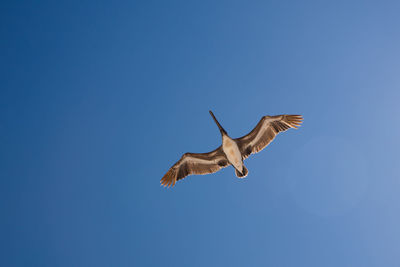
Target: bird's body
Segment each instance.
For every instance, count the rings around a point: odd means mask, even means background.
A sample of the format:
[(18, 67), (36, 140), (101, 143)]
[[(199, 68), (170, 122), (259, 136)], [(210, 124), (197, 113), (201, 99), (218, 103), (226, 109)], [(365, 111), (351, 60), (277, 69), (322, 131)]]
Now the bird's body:
[[(222, 138), (222, 149), (226, 156), (228, 161), (235, 169), (241, 173), (242, 173), (244, 165), (243, 163), (243, 159), (238, 146), (236, 142), (227, 135), (223, 135)], [(242, 176), (239, 178), (243, 178), (246, 176)]]
[(222, 135), (222, 146), (208, 153), (185, 153), (178, 162), (173, 165), (161, 180), (161, 184), (168, 187), (175, 185), (176, 181), (184, 178), (189, 175), (196, 174), (206, 174), (213, 173), (227, 166), (232, 165), (238, 178), (243, 178), (247, 176), (248, 170), (244, 165), (243, 160), (250, 156), (250, 154), (257, 153), (267, 146), (275, 137), (280, 132), (285, 131), (290, 128), (297, 128), (301, 124), (303, 119), (301, 115), (290, 115), (264, 116), (252, 131), (248, 134), (240, 138), (232, 139), (222, 127), (211, 111), (210, 112)]

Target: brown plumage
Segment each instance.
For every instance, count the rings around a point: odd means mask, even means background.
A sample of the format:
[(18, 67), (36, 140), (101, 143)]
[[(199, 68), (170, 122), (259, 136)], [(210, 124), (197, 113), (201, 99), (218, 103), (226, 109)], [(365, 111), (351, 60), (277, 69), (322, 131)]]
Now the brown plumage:
[(186, 176), (194, 174), (201, 175), (213, 173), (218, 171), (222, 168), (226, 167), (231, 164), (229, 164), (222, 150), (222, 145), (213, 151), (206, 153), (185, 153), (178, 162), (175, 163), (164, 176), (161, 180), (161, 184), (168, 187), (170, 186), (174, 186), (176, 181), (180, 180), (186, 177)]
[[(296, 128), (301, 125), (303, 119), (301, 115), (290, 115), (264, 116), (250, 133), (240, 138), (235, 139), (231, 139), (219, 123), (212, 112), (210, 112), (221, 133), (223, 141), (223, 145), (212, 151), (207, 153), (185, 153), (178, 162), (175, 163), (161, 179), (161, 184), (166, 187), (174, 186), (177, 181), (182, 179), (189, 175), (198, 174), (204, 175), (216, 172), (225, 167), (233, 164), (236, 174), (239, 178), (243, 178), (247, 176), (248, 170), (243, 164), (243, 160), (247, 158), (251, 154), (259, 152), (271, 142), (279, 132), (283, 132), (291, 128)], [(238, 154), (235, 155), (232, 145), (238, 151), (240, 159), (237, 158)], [(236, 158), (238, 160), (228, 161)]]
[(287, 130), (290, 128), (296, 128), (300, 126), (303, 119), (301, 115), (279, 115), (277, 116), (264, 116), (250, 133), (240, 138), (235, 139), (235, 140), (244, 159), (250, 156), (250, 155), (258, 152), (265, 148), (275, 137), (279, 133)]

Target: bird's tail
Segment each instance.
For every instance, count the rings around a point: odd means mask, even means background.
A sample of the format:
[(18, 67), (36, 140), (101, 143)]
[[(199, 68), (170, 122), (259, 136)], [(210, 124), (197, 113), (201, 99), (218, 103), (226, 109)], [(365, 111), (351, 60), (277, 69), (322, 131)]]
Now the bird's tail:
[(243, 169), (242, 173), (235, 169), (235, 173), (238, 178), (245, 178), (248, 174), (248, 170), (243, 164)]

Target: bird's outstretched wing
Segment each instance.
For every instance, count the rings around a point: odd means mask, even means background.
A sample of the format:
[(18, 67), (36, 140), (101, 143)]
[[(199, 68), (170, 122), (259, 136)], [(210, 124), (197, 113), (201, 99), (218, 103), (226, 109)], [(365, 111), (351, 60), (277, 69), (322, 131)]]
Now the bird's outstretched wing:
[(279, 132), (283, 132), (290, 128), (296, 128), (300, 126), (303, 120), (302, 115), (280, 115), (276, 116), (264, 116), (250, 133), (242, 137), (235, 139), (238, 145), (240, 151), (244, 160), (246, 158), (251, 154), (256, 153), (260, 151), (266, 147), (275, 137)]
[(216, 172), (222, 168), (230, 165), (226, 158), (221, 146), (213, 151), (206, 153), (186, 153), (182, 156), (180, 160), (173, 165), (163, 177), (160, 182), (163, 186), (167, 187), (174, 186), (177, 181), (184, 178), (189, 175), (198, 174), (204, 175)]

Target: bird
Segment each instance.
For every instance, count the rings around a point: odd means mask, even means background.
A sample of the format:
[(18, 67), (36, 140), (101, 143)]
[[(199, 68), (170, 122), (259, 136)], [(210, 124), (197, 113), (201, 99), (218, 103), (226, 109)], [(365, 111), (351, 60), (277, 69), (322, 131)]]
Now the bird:
[(238, 178), (245, 178), (248, 174), (248, 170), (243, 162), (247, 158), (252, 154), (259, 152), (272, 142), (278, 133), (283, 132), (291, 128), (297, 129), (303, 123), (303, 117), (300, 115), (288, 115), (286, 114), (274, 116), (263, 116), (251, 132), (246, 135), (236, 139), (232, 139), (218, 121), (211, 110), (209, 112), (218, 127), (222, 137), (222, 145), (210, 152), (206, 153), (185, 153), (167, 172), (162, 178), (160, 182), (163, 187), (174, 187), (176, 182), (190, 175), (202, 175), (214, 173), (222, 169), (231, 165), (235, 169), (235, 173)]

